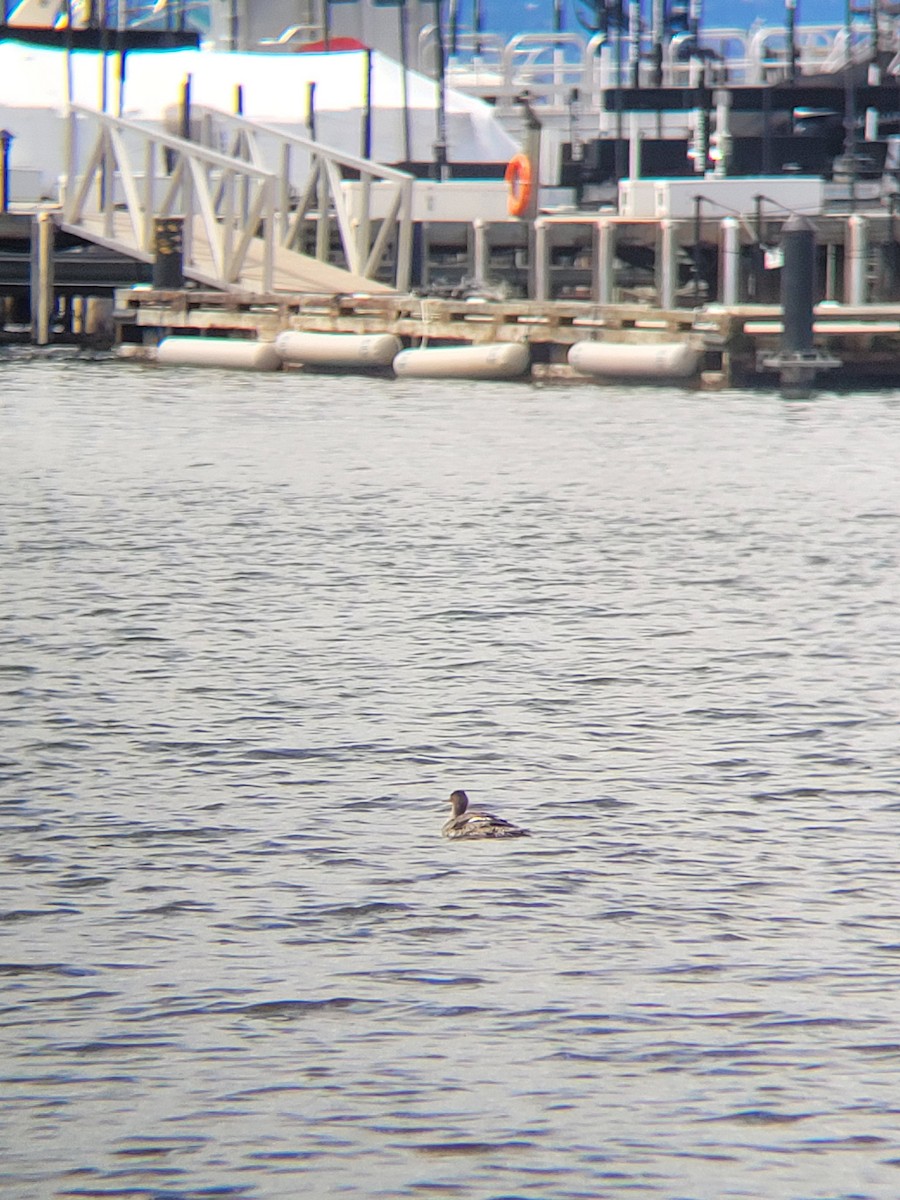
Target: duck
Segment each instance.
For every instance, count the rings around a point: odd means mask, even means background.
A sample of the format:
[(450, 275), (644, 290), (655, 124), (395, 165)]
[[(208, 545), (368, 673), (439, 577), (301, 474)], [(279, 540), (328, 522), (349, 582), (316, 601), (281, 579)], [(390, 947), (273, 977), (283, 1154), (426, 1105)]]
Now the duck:
[(529, 831), (492, 814), (468, 810), (469, 798), (464, 790), (454, 790), (448, 799), (452, 809), (452, 817), (442, 826), (442, 836), (449, 839), (485, 839), (529, 836)]

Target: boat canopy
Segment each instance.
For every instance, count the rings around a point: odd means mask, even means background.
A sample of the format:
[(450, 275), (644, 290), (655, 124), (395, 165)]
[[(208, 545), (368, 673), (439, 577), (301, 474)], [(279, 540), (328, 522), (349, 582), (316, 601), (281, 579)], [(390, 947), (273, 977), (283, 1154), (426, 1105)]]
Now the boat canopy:
[[(310, 99), (313, 94), (317, 140), (355, 154), (362, 152), (367, 95), (371, 95), (371, 157), (384, 163), (433, 161), (437, 134), (438, 86), (433, 79), (403, 68), (381, 52), (354, 51), (292, 54), (219, 52), (207, 49), (135, 50), (124, 55), (33, 46), (10, 41), (0, 44), (0, 118), (16, 136), (15, 111), (64, 112), (68, 100), (136, 120), (170, 125), (189, 77), (192, 104), (235, 112), (238, 85), (245, 117), (309, 136), (310, 129)], [(444, 96), (449, 163), (504, 163), (519, 149), (486, 103), (448, 87)]]

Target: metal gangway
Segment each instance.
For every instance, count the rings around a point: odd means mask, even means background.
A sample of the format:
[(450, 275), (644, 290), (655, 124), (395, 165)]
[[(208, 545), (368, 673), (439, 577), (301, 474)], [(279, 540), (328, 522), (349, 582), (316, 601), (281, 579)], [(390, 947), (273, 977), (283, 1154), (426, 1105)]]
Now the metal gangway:
[(392, 263), (396, 290), (409, 290), (412, 244), (412, 206), (414, 177), (408, 173), (322, 145), (315, 140), (237, 115), (206, 107), (191, 108), (192, 140), (262, 170), (273, 170), (277, 176), (276, 229), (278, 244), (287, 249), (313, 248), (318, 260), (327, 258), (332, 240), (336, 240), (347, 270), (372, 279), (388, 261)]
[[(412, 175), (235, 117), (206, 110), (200, 116), (201, 140), (178, 137), (152, 126), (72, 104), (68, 118), (66, 186), (58, 224), (68, 232), (147, 263), (154, 260), (156, 220), (183, 219), (183, 275), (208, 287), (233, 292), (338, 294), (408, 290), (412, 241)], [(379, 217), (372, 216), (371, 201), (378, 194)], [(347, 174), (355, 176), (355, 186), (347, 187)], [(203, 143), (218, 139), (221, 149)]]

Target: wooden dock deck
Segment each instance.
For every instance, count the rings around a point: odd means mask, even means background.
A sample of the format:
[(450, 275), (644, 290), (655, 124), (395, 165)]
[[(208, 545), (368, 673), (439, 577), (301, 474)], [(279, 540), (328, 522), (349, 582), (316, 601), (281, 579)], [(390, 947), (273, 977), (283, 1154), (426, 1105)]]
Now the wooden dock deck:
[[(696, 309), (663, 310), (640, 304), (603, 305), (579, 301), (490, 300), (473, 297), (458, 299), (396, 295), (226, 294), (193, 290), (169, 292), (140, 288), (118, 292), (115, 316), (120, 347), (130, 356), (152, 358), (159, 339), (170, 335), (250, 338), (268, 343), (285, 331), (365, 335), (391, 333), (406, 346), (473, 346), (500, 343), (525, 343), (530, 347), (532, 379), (573, 379), (582, 377), (567, 362), (568, 350), (577, 343), (594, 342), (631, 346), (688, 345), (699, 353), (696, 384), (712, 388), (763, 383), (773, 378), (760, 361), (779, 347), (782, 311), (778, 305), (711, 305)], [(840, 359), (843, 367), (828, 374), (829, 387), (846, 381), (894, 379), (900, 370), (900, 304), (859, 306), (825, 303), (816, 307), (814, 329), (817, 348)]]

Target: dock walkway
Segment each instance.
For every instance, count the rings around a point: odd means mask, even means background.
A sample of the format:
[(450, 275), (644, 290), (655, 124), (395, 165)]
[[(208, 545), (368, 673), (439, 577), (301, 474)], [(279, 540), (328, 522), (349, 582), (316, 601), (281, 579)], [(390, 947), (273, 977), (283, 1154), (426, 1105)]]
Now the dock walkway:
[[(667, 310), (636, 304), (597, 305), (578, 301), (497, 301), (473, 298), (456, 300), (394, 295), (246, 295), (193, 291), (168, 292), (140, 289), (119, 292), (116, 315), (121, 348), (131, 356), (152, 358), (158, 341), (165, 336), (225, 336), (271, 342), (282, 332), (367, 335), (391, 333), (406, 347), (474, 346), (521, 342), (529, 347), (531, 379), (562, 380), (583, 377), (567, 361), (572, 346), (595, 343), (643, 349), (649, 357), (652, 350), (683, 345), (697, 353), (696, 383), (710, 388), (771, 382), (773, 377), (761, 364), (779, 347), (782, 315), (781, 306), (748, 304)], [(827, 303), (816, 307), (814, 329), (817, 345), (841, 360), (842, 368), (828, 374), (829, 387), (846, 381), (894, 379), (900, 359), (900, 304), (857, 306)]]

